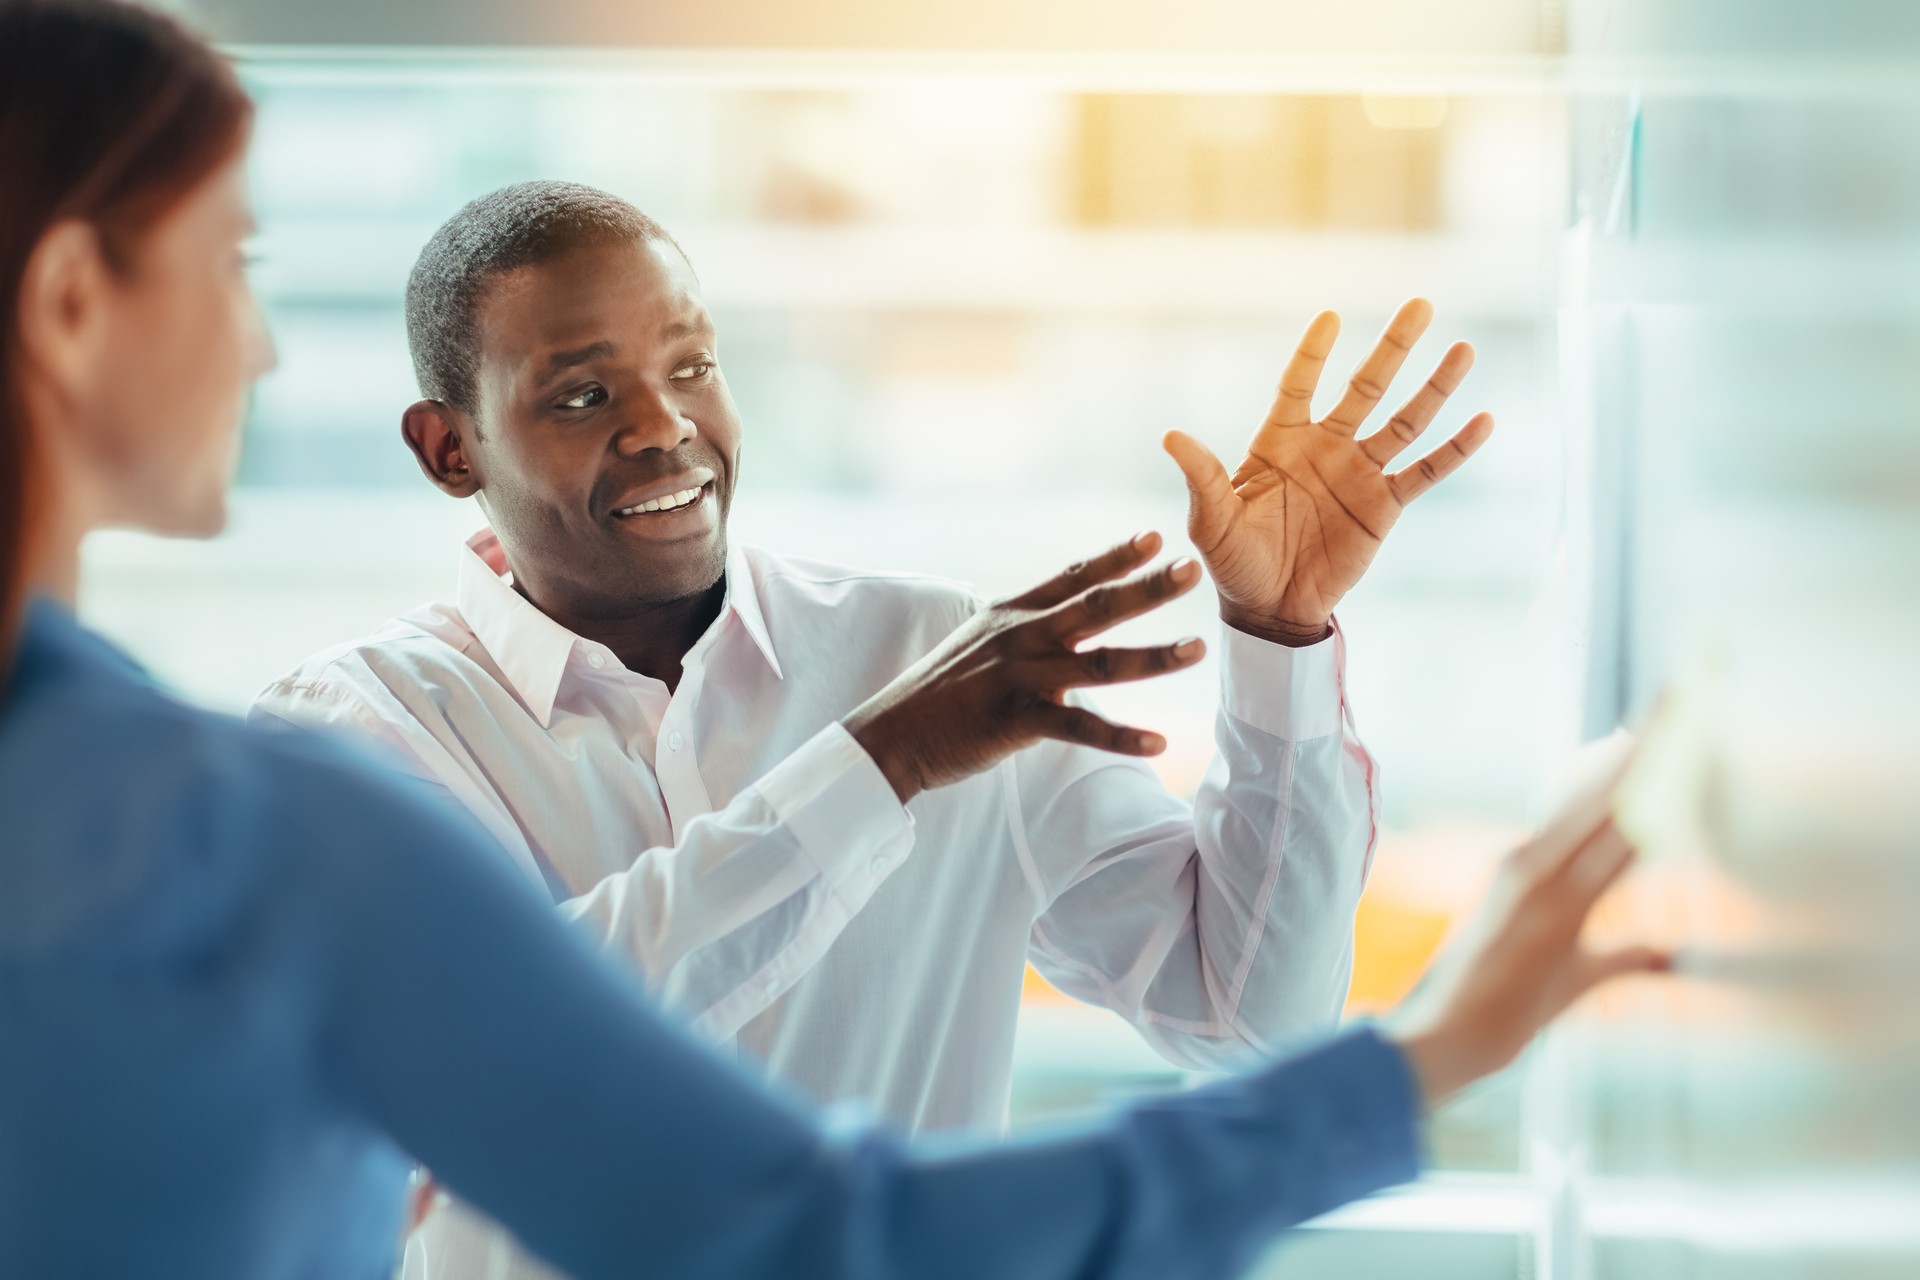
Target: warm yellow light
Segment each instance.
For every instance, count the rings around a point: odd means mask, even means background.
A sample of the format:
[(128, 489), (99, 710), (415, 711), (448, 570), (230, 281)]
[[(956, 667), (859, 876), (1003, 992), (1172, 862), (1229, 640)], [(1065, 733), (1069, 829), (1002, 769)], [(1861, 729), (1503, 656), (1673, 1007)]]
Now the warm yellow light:
[(1449, 100), (1444, 96), (1426, 96), (1362, 94), (1362, 106), (1366, 119), (1374, 126), (1385, 129), (1433, 129), (1443, 124), (1448, 114)]

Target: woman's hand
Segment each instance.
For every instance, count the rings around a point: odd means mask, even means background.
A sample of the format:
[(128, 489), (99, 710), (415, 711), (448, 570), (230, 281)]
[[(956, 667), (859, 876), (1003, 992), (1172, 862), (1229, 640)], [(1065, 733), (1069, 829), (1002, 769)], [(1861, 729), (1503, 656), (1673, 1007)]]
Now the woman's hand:
[(1671, 957), (1645, 945), (1596, 952), (1581, 944), (1582, 929), (1595, 903), (1630, 867), (1636, 850), (1614, 821), (1615, 792), (1626, 767), (1623, 763), (1599, 785), (1569, 803), (1545, 828), (1505, 857), (1491, 891), (1441, 951), (1415, 990), (1385, 1021), (1384, 1029), (1407, 1053), (1429, 1107), (1511, 1062), (1534, 1035), (1588, 990), (1612, 977), (1667, 970)]

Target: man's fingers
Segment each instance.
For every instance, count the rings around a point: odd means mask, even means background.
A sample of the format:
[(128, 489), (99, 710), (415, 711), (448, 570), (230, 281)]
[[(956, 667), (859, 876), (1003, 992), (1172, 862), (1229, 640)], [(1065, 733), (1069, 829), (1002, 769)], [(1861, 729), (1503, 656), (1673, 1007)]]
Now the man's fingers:
[(1076, 644), (1125, 620), (1148, 612), (1192, 589), (1201, 580), (1202, 574), (1198, 561), (1183, 557), (1153, 571), (1121, 582), (1098, 585), (1054, 610), (1050, 625), (1058, 636), (1069, 644)]
[(1433, 308), (1425, 299), (1415, 298), (1403, 304), (1384, 330), (1374, 349), (1355, 371), (1342, 398), (1325, 420), (1325, 424), (1351, 437), (1382, 398), (1413, 346), (1424, 333), (1432, 320)]
[(1034, 609), (1051, 608), (1082, 593), (1095, 585), (1120, 577), (1150, 560), (1160, 550), (1161, 538), (1157, 532), (1147, 532), (1085, 561), (1078, 562), (1010, 601), (1016, 607)]
[(1362, 449), (1372, 461), (1383, 467), (1418, 438), (1427, 428), (1451, 394), (1457, 389), (1474, 363), (1475, 351), (1469, 343), (1459, 342), (1450, 347), (1425, 383), (1382, 428), (1361, 441)]
[(1323, 311), (1313, 318), (1283, 373), (1275, 399), (1267, 420), (1267, 425), (1282, 427), (1305, 425), (1311, 420), (1311, 401), (1340, 328), (1339, 316), (1331, 311)]
[(1205, 643), (1197, 638), (1190, 638), (1173, 644), (1136, 648), (1106, 647), (1086, 650), (1047, 660), (1046, 667), (1055, 678), (1054, 688), (1061, 690), (1080, 687), (1107, 685), (1148, 679), (1192, 666), (1205, 656)]
[(1081, 707), (1042, 702), (1031, 711), (1033, 728), (1044, 737), (1132, 756), (1150, 756), (1160, 754), (1166, 747), (1165, 738), (1154, 732), (1116, 725)]
[(1217, 545), (1232, 523), (1234, 507), (1238, 500), (1223, 464), (1204, 444), (1186, 433), (1176, 430), (1167, 432), (1163, 439), (1163, 446), (1181, 468), (1189, 490), (1189, 534), (1196, 546), (1207, 552)]
[(1387, 477), (1396, 500), (1404, 507), (1452, 473), (1479, 449), (1493, 433), (1493, 419), (1491, 414), (1481, 413), (1472, 418), (1447, 444), (1408, 467)]

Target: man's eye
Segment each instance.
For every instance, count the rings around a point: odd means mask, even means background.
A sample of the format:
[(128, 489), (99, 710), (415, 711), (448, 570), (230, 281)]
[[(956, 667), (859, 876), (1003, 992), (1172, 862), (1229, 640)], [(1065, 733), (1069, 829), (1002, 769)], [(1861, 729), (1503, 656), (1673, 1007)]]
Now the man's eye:
[(693, 380), (704, 377), (712, 371), (714, 367), (713, 362), (699, 362), (684, 367), (675, 371), (671, 376), (675, 380)]
[(593, 386), (582, 390), (559, 402), (559, 407), (570, 409), (586, 409), (596, 407), (605, 402), (606, 394), (604, 388)]

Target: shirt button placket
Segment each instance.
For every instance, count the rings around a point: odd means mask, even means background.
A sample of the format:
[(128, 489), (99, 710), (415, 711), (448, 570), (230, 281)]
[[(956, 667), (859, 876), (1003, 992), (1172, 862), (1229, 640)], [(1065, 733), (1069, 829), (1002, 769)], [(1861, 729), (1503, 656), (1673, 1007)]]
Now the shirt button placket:
[(659, 725), (658, 752), (655, 763), (655, 774), (668, 810), (676, 840), (683, 836), (687, 822), (711, 812), (711, 804), (699, 768), (690, 722), (701, 695), (704, 673), (696, 655), (690, 655), (679, 687), (672, 697)]

